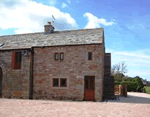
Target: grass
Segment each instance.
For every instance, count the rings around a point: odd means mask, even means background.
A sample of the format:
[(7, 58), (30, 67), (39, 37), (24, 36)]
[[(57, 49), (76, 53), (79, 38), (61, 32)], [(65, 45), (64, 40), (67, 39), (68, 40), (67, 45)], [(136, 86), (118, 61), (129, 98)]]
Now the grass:
[(150, 86), (146, 86), (144, 87), (146, 92), (146, 93), (150, 94)]

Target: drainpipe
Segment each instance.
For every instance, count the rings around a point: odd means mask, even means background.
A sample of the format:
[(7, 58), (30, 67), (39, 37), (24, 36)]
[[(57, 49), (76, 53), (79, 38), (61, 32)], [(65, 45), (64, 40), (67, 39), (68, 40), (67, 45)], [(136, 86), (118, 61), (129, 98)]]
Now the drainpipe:
[(33, 72), (34, 58), (34, 48), (31, 47), (31, 53), (30, 66), (30, 74), (29, 87), (29, 99), (33, 99)]

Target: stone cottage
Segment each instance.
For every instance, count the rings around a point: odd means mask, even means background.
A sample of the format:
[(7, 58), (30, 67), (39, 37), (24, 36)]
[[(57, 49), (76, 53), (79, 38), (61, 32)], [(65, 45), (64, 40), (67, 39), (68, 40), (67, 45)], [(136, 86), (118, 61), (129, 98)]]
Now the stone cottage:
[[(110, 53), (105, 53), (104, 28), (90, 29), (75, 30), (61, 31), (54, 31), (54, 28), (49, 21), (48, 24), (44, 26), (44, 32), (37, 33), (23, 34), (3, 36), (0, 36), (0, 96), (3, 98), (13, 98), (36, 99), (57, 99), (86, 100), (90, 100), (101, 101), (105, 93), (107, 94), (108, 89), (103, 88), (105, 81), (105, 70), (106, 72), (106, 76), (111, 79), (110, 74)], [(106, 61), (107, 65), (105, 63), (105, 58), (109, 60)]]

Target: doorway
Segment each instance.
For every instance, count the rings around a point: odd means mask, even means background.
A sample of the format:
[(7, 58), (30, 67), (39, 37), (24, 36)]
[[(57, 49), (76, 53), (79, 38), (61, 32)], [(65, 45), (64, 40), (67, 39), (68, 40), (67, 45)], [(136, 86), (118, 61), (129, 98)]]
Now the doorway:
[(84, 81), (84, 100), (89, 101), (94, 101), (95, 99), (95, 76), (85, 76)]

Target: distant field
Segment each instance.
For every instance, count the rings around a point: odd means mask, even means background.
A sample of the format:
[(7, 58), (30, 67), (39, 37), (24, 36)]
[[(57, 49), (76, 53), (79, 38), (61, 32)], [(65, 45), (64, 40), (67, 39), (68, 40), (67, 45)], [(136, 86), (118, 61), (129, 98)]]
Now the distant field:
[(150, 86), (146, 86), (144, 87), (146, 91), (146, 93), (150, 94)]

